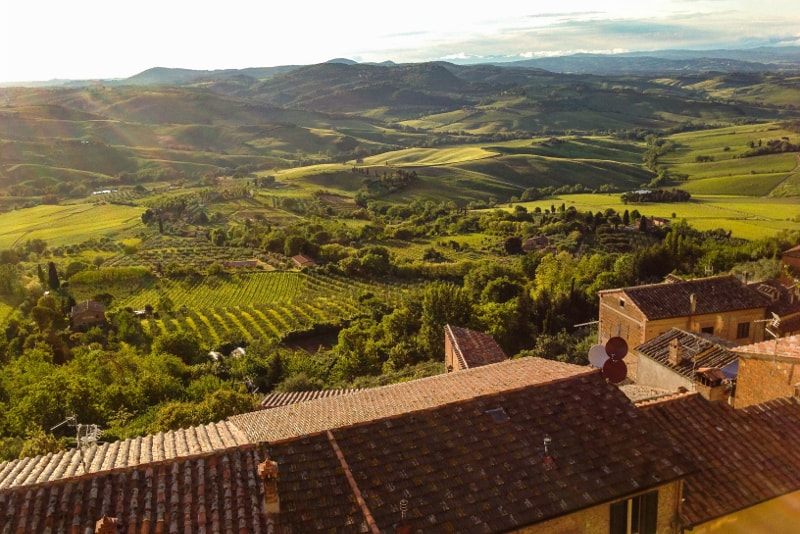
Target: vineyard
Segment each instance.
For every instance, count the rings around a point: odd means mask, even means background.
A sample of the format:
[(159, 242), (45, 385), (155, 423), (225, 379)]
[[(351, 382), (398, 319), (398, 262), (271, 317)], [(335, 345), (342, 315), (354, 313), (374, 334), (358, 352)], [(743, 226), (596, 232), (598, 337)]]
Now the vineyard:
[(358, 282), (339, 276), (278, 271), (258, 273), (246, 273), (223, 279), (211, 277), (193, 285), (163, 280), (158, 286), (141, 292), (117, 304), (121, 308), (143, 309), (148, 305), (155, 305), (165, 296), (174, 304), (174, 311), (160, 314), (158, 318), (147, 318), (142, 322), (151, 335), (175, 332), (191, 332), (206, 343), (209, 349), (228, 343), (248, 342), (260, 338), (284, 339), (293, 333), (306, 332), (323, 325), (339, 325), (366, 312), (359, 299), (368, 293), (379, 296), (389, 302), (396, 302), (406, 288), (400, 286)]

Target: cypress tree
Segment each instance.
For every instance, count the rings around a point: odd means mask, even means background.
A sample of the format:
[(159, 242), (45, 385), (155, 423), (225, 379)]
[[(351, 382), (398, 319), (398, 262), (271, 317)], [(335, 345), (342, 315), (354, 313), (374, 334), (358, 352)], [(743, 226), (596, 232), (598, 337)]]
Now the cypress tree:
[(60, 282), (58, 276), (57, 270), (55, 265), (52, 261), (48, 263), (48, 287), (54, 291), (60, 288)]

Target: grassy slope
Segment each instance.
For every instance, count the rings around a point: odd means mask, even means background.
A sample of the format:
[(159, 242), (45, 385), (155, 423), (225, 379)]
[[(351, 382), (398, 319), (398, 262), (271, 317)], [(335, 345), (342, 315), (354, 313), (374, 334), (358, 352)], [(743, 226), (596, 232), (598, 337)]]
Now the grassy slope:
[[(730, 127), (681, 133), (668, 137), (676, 146), (676, 150), (661, 158), (660, 163), (666, 165), (671, 173), (688, 175), (690, 181), (679, 186), (694, 194), (734, 194), (750, 196), (765, 196), (769, 195), (786, 196), (795, 190), (792, 185), (797, 179), (798, 159), (796, 153), (772, 154), (745, 158), (739, 157), (750, 149), (750, 145), (786, 137), (794, 144), (800, 144), (800, 134), (783, 129), (778, 123), (762, 124)], [(696, 162), (697, 156), (707, 156), (714, 159), (709, 162)]]
[(141, 218), (142, 208), (105, 204), (78, 204), (65, 206), (43, 205), (0, 214), (0, 249), (6, 249), (30, 239), (43, 239), (52, 247), (84, 242), (89, 239), (107, 236), (121, 238), (130, 234), (132, 230), (142, 225)]
[(543, 210), (550, 209), (551, 205), (559, 206), (563, 202), (568, 207), (572, 206), (581, 211), (602, 211), (610, 207), (620, 212), (637, 210), (644, 215), (671, 218), (673, 213), (677, 214), (675, 220), (685, 219), (694, 227), (700, 230), (710, 230), (721, 228), (732, 231), (734, 236), (749, 239), (754, 239), (771, 235), (783, 229), (791, 229), (800, 230), (800, 207), (795, 199), (760, 198), (714, 195), (695, 195), (690, 203), (662, 203), (624, 204), (618, 194), (577, 194), (521, 204), (531, 211), (538, 207)]

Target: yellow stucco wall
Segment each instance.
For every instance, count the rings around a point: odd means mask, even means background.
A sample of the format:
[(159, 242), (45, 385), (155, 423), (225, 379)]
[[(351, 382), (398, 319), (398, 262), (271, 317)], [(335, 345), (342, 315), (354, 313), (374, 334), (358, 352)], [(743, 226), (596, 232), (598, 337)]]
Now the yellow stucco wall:
[(795, 534), (800, 531), (800, 490), (726, 516), (704, 523), (684, 532), (695, 534), (757, 534), (761, 533), (776, 534)]
[[(610, 504), (604, 504), (589, 508), (579, 512), (514, 531), (521, 534), (609, 534), (610, 524)], [(674, 534), (680, 532), (676, 520), (679, 504), (680, 482), (675, 482), (658, 488), (659, 493), (658, 506), (658, 534)]]

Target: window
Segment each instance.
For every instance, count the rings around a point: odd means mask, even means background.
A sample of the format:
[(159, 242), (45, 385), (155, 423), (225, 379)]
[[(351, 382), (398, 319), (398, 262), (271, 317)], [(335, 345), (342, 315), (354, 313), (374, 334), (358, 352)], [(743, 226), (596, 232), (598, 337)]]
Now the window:
[(625, 305), (625, 300), (623, 299), (619, 299), (619, 305), (620, 307), (624, 307)]
[(713, 336), (714, 332), (714, 327), (712, 326), (708, 327), (705, 327), (701, 328), (701, 333), (712, 334)]
[(737, 326), (737, 338), (748, 338), (749, 336), (749, 326), (750, 326), (748, 322), (744, 322), (746, 323), (739, 323)]
[(610, 534), (656, 534), (657, 530), (658, 504), (658, 491), (654, 491), (626, 500), (612, 504), (610, 508)]

